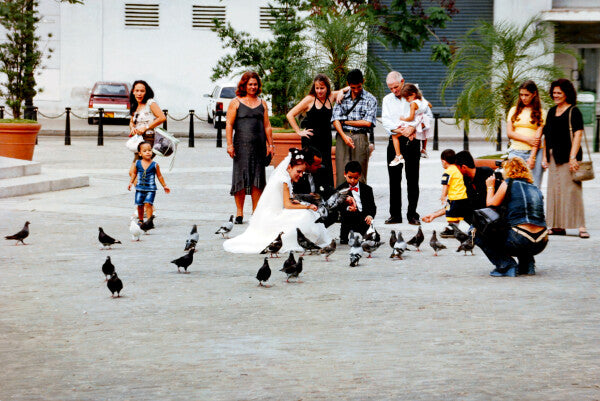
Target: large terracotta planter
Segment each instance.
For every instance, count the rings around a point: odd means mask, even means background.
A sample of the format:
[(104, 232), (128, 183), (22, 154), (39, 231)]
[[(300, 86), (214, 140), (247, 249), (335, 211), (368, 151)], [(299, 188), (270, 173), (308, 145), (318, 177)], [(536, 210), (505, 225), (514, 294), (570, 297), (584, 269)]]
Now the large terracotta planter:
[(476, 159), (474, 160), (476, 168), (477, 167), (489, 167), (495, 170), (497, 167), (496, 162), (499, 161), (503, 161), (503, 159)]
[(0, 123), (0, 156), (26, 160), (32, 160), (35, 146), (36, 138), (41, 128), (41, 125), (36, 123)]

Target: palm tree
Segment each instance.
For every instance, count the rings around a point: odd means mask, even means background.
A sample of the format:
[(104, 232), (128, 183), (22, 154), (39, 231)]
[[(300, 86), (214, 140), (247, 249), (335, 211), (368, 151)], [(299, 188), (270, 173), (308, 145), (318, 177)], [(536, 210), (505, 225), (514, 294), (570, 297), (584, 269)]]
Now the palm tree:
[(563, 46), (554, 42), (547, 24), (536, 18), (532, 18), (522, 26), (516, 26), (506, 22), (494, 24), (484, 22), (469, 31), (463, 39), (463, 44), (452, 57), (447, 76), (442, 85), (442, 100), (447, 89), (457, 86), (463, 86), (456, 102), (454, 115), (457, 124), (462, 123), (468, 128), (469, 121), (475, 118), (480, 119), (488, 139), (493, 140), (497, 129), (505, 118), (518, 97), (518, 86), (527, 79), (536, 80), (541, 96), (550, 99), (545, 91), (551, 81), (564, 76), (564, 72), (552, 62), (554, 54), (563, 53), (577, 57), (574, 53)]

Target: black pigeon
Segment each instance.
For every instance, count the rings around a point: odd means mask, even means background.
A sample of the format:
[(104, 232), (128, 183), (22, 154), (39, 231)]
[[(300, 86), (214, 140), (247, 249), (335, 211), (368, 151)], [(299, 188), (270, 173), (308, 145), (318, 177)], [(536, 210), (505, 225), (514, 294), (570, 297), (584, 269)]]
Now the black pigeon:
[(276, 238), (276, 239), (271, 242), (264, 250), (259, 253), (261, 254), (265, 254), (269, 253), (272, 258), (274, 253), (277, 256), (274, 256), (279, 258), (278, 253), (282, 246), (282, 241), (281, 236), (282, 236), (284, 232), (280, 232)]
[(264, 257), (264, 262), (262, 266), (258, 271), (256, 277), (256, 278), (259, 282), (259, 286), (264, 286), (262, 282), (267, 282), (271, 275), (271, 270), (268, 263), (268, 257)]
[(470, 235), (466, 233), (462, 231), (461, 231), (455, 223), (450, 223), (450, 227), (452, 228), (454, 236), (458, 241), (462, 243), (469, 239)]
[(445, 249), (446, 249), (446, 246), (439, 242), (437, 238), (436, 232), (434, 229), (432, 236), (430, 240), (430, 245), (434, 250), (434, 256), (438, 256), (437, 254), (438, 250)]
[(199, 235), (197, 230), (197, 226), (195, 223), (186, 242), (185, 246), (184, 251), (188, 251), (192, 249), (196, 250), (195, 249), (196, 245), (199, 239)]
[(102, 267), (102, 270), (103, 274), (108, 277), (106, 277), (106, 282), (110, 276), (115, 272), (115, 268), (111, 261), (110, 255), (109, 257), (108, 255)]
[(391, 230), (391, 235), (389, 241), (389, 245), (393, 250), (396, 243), (397, 239), (395, 230)]
[(153, 214), (152, 216), (142, 223), (141, 222), (140, 227), (147, 235), (147, 231), (148, 231), (155, 228), (153, 221), (155, 217)]
[(287, 280), (285, 281), (289, 282), (289, 279), (293, 277), (298, 278), (299, 274), (302, 272), (303, 268), (303, 258), (301, 255), (296, 263), (287, 267), (284, 266), (280, 271), (284, 272), (287, 276)]
[(292, 265), (296, 264), (296, 260), (294, 256), (294, 252), (292, 251), (290, 251), (289, 256), (283, 264), (283, 269), (285, 269)]
[(297, 232), (297, 241), (300, 246), (304, 249), (304, 253), (301, 255), (303, 256), (305, 252), (309, 251), (312, 255), (314, 251), (318, 251), (322, 248), (311, 241), (303, 234), (299, 228), (296, 228)]
[(320, 254), (324, 254), (325, 256), (325, 260), (329, 262), (328, 257), (335, 252), (337, 245), (335, 239), (332, 239), (331, 243), (320, 250)]
[(183, 267), (186, 274), (187, 272), (187, 268), (192, 264), (193, 260), (194, 249), (191, 249), (187, 254), (177, 259), (171, 261), (171, 263), (175, 264), (178, 268), (178, 272), (180, 272), (180, 268)]
[(421, 228), (419, 226), (417, 234), (407, 242), (407, 244), (416, 247), (417, 251), (420, 251), (419, 247), (424, 240), (424, 235)]
[(104, 247), (108, 246), (109, 248), (114, 244), (121, 244), (121, 241), (116, 240), (110, 236), (105, 233), (102, 228), (103, 227), (99, 227), (99, 232), (98, 239), (99, 241), (103, 246)]
[(5, 236), (5, 239), (10, 240), (14, 240), (18, 241), (14, 244), (16, 245), (20, 242), (24, 245), (26, 245), (23, 240), (28, 237), (29, 233), (29, 226), (30, 222), (26, 221), (22, 230), (15, 234), (7, 236)]
[(123, 284), (119, 277), (118, 277), (116, 272), (113, 272), (110, 278), (107, 282), (107, 286), (108, 288), (111, 292), (111, 297), (115, 297), (114, 296), (115, 291), (117, 293), (117, 297), (120, 297), (120, 292), (123, 288)]
[(221, 234), (223, 238), (227, 238), (224, 236), (226, 235), (226, 233), (228, 238), (228, 234), (232, 229), (234, 225), (233, 221), (235, 216), (231, 215), (228, 221), (222, 224), (220, 228), (214, 233), (217, 234)]
[(456, 252), (464, 251), (464, 255), (466, 256), (467, 255), (467, 251), (470, 251), (472, 255), (474, 255), (473, 250), (475, 245), (474, 242), (474, 233), (469, 233), (472, 235), (466, 234), (464, 234), (468, 237), (462, 242), (461, 243)]

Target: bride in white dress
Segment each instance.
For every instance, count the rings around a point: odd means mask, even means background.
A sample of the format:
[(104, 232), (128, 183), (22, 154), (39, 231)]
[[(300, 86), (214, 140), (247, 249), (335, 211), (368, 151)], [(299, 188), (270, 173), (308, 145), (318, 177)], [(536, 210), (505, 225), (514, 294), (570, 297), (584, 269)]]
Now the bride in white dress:
[(249, 226), (244, 233), (234, 238), (225, 241), (223, 246), (226, 251), (234, 253), (259, 253), (277, 237), (279, 233), (283, 232), (282, 239), (283, 245), (280, 252), (303, 251), (297, 241), (297, 232), (295, 228), (299, 228), (306, 237), (320, 246), (328, 245), (332, 240), (323, 223), (314, 223), (319, 216), (314, 205), (309, 206), (294, 202), (290, 199), (293, 194), (292, 187), (292, 182), (297, 182), (304, 172), (306, 165), (302, 152), (294, 148), (288, 155), (277, 167), (269, 179), (256, 208), (249, 222)]

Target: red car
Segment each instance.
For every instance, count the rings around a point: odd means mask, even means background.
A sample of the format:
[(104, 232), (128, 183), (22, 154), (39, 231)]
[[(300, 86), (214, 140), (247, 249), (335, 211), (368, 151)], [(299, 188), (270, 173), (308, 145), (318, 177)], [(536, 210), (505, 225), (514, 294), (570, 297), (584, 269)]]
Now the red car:
[(130, 118), (130, 104), (129, 99), (130, 89), (128, 83), (118, 82), (96, 82), (90, 92), (88, 111), (88, 124), (97, 124), (99, 116), (99, 108), (104, 108), (103, 119), (127, 119), (128, 122)]

